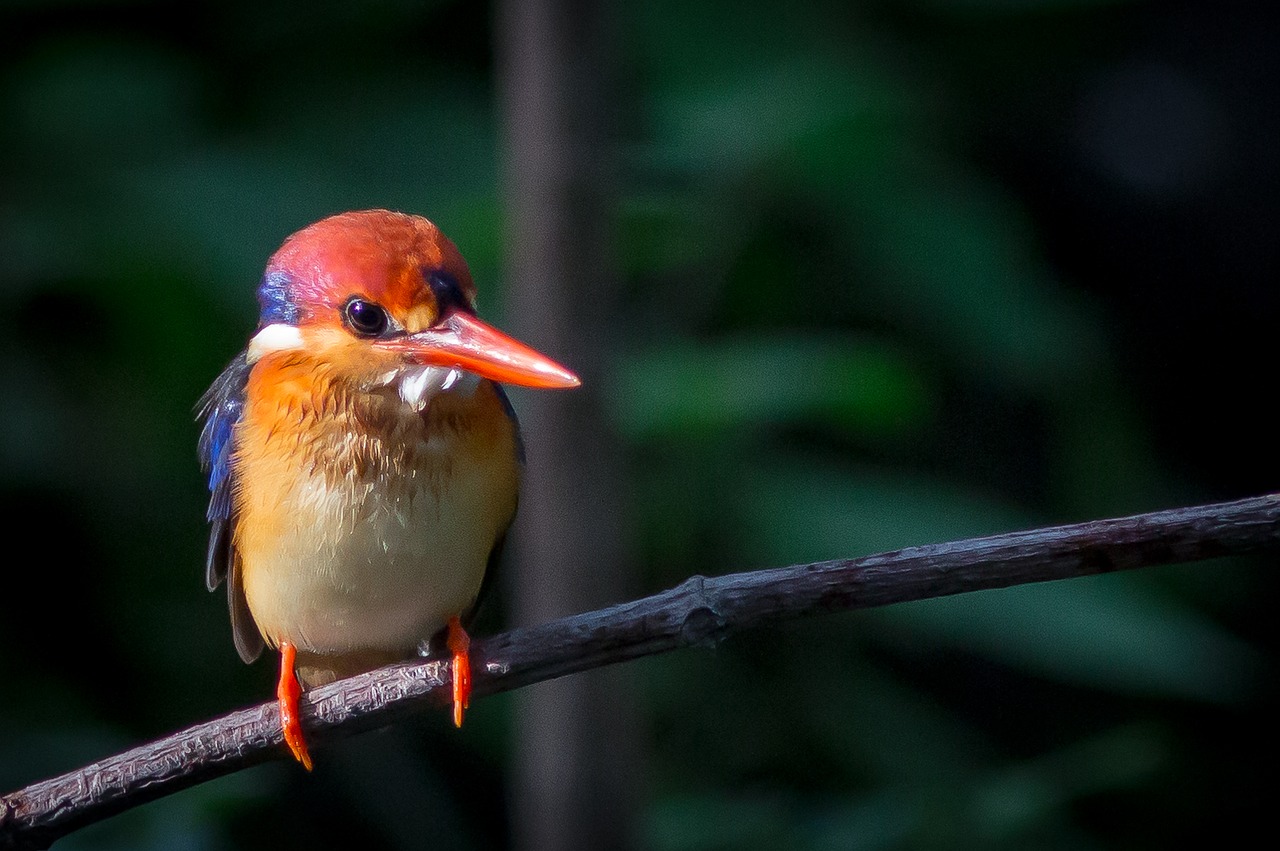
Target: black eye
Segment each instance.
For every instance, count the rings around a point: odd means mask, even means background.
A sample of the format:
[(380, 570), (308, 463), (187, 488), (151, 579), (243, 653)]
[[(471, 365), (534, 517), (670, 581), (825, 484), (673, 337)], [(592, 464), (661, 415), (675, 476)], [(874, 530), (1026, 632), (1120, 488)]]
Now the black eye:
[(353, 298), (346, 303), (343, 309), (343, 316), (350, 329), (358, 335), (370, 337), (379, 336), (387, 329), (389, 322), (386, 312), (382, 307), (372, 302), (358, 298)]

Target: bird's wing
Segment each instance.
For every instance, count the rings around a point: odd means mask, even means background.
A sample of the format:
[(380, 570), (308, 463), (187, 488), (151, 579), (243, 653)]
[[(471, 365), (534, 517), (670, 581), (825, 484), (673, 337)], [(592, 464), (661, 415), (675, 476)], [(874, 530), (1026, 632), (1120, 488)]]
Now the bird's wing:
[(495, 382), (493, 386), (497, 397), (505, 415), (508, 417), (514, 428), (514, 435), (518, 464), (522, 473), (526, 463), (526, 451), (520, 426), (516, 413), (502, 385)]
[[(471, 606), (461, 619), (465, 627), (471, 623), (494, 586), (505, 545), (508, 531), (517, 512), (513, 511), (512, 518), (498, 536), (489, 554), (484, 575), (476, 597)], [(495, 382), (493, 388), (505, 414), (513, 424), (517, 461), (520, 473), (523, 474), (526, 461), (525, 448), (519, 422), (513, 407), (502, 386)]]
[(234, 472), (231, 461), (233, 431), (243, 412), (246, 386), (251, 367), (242, 351), (231, 362), (201, 398), (197, 408), (198, 416), (203, 422), (198, 448), (202, 467), (209, 475), (210, 499), (206, 515), (211, 529), (206, 565), (206, 586), (212, 592), (224, 579), (228, 580), (228, 601), (235, 645), (240, 656), (246, 663), (255, 660), (263, 648), (263, 641), (249, 612), (241, 580), (237, 554), (232, 542), (234, 523)]

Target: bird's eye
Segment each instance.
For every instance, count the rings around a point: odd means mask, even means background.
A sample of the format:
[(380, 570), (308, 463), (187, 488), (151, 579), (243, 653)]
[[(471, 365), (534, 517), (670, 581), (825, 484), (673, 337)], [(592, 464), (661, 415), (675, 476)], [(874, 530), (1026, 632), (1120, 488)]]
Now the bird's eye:
[(381, 335), (387, 328), (389, 324), (389, 319), (384, 309), (375, 303), (359, 298), (353, 298), (346, 303), (343, 309), (343, 316), (350, 329), (358, 335), (372, 337)]

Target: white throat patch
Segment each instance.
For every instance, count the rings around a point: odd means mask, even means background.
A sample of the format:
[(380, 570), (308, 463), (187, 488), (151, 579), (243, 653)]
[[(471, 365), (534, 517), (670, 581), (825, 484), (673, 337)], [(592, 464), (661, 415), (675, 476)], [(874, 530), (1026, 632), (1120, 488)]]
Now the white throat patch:
[(383, 376), (382, 386), (394, 386), (401, 400), (418, 412), (423, 410), (436, 395), (445, 392), (456, 392), (468, 396), (474, 393), (479, 383), (479, 376), (461, 369), (436, 366), (406, 366), (392, 371)]

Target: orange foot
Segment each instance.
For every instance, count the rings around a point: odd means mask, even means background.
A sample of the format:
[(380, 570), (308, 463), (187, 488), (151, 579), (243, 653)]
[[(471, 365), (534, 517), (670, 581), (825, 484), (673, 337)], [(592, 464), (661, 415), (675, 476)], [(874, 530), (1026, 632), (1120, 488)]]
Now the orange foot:
[(312, 770), (312, 762), (301, 728), (299, 699), (303, 691), (295, 675), (296, 648), (291, 642), (281, 641), (279, 645), (281, 656), (280, 676), (277, 691), (282, 729), (285, 741), (294, 756), (308, 772)]
[(459, 618), (455, 616), (449, 620), (447, 627), (447, 645), (453, 656), (452, 666), (453, 708), (453, 717), (455, 726), (462, 727), (464, 710), (468, 708), (471, 691), (471, 672), (469, 654), (470, 639), (460, 622)]

